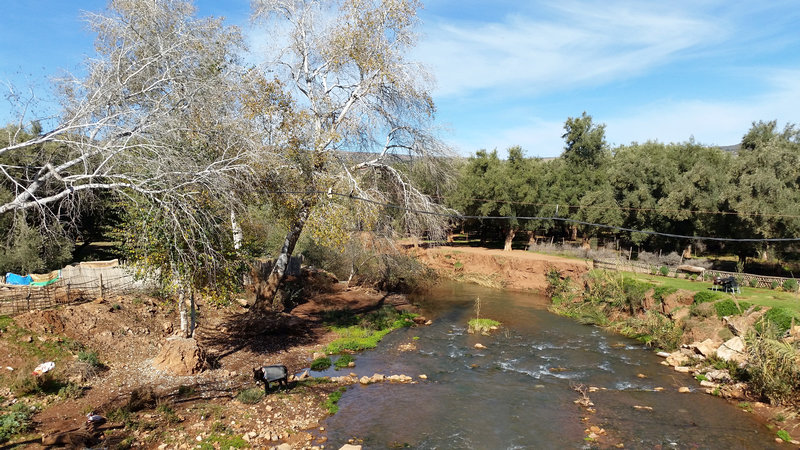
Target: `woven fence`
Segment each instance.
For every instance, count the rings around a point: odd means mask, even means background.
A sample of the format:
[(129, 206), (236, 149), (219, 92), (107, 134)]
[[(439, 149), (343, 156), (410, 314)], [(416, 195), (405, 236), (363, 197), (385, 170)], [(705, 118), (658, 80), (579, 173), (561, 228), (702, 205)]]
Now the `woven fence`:
[(57, 281), (45, 286), (24, 286), (0, 284), (0, 315), (13, 315), (35, 310), (47, 309), (62, 305), (85, 302), (100, 298), (107, 298), (139, 292), (152, 288), (151, 284), (145, 281), (136, 279), (130, 271), (124, 267), (110, 261), (103, 263), (84, 263), (66, 267), (61, 270), (61, 275)]
[[(718, 276), (722, 278), (734, 277), (740, 285), (761, 288), (765, 288), (769, 289), (773, 287), (773, 283), (777, 283), (777, 286), (782, 286), (785, 281), (793, 278), (788, 278), (722, 271), (708, 269), (700, 277), (704, 280), (709, 281)], [(620, 260), (602, 260), (594, 259), (593, 264), (594, 268), (601, 269), (634, 272), (639, 273), (660, 274), (660, 267), (634, 261)], [(674, 267), (668, 267), (668, 274), (665, 276), (674, 277), (679, 277), (683, 272)], [(684, 276), (691, 276), (687, 272)]]

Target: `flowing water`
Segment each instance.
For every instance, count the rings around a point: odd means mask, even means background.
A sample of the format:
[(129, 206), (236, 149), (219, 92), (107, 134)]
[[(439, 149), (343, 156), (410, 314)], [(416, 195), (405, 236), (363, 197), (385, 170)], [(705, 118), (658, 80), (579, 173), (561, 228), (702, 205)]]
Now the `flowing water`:
[[(434, 325), (395, 331), (384, 339), (377, 350), (357, 355), (355, 372), (359, 375), (386, 374), (427, 375), (428, 379), (414, 384), (383, 383), (350, 387), (339, 402), (340, 411), (326, 421), (327, 448), (338, 448), (352, 438), (358, 438), (366, 449), (395, 447), (481, 449), (564, 448), (590, 448), (593, 444), (584, 440), (586, 427), (596, 424), (607, 431), (606, 444), (624, 443), (625, 448), (698, 448), (755, 449), (776, 447), (773, 433), (751, 415), (722, 399), (700, 392), (696, 381), (663, 365), (653, 351), (631, 340), (547, 312), (548, 299), (535, 295), (485, 289), (470, 285), (454, 284), (439, 287), (418, 300), (426, 316), (434, 320)], [(475, 316), (476, 298), (480, 298), (480, 316), (502, 321), (502, 328), (490, 336), (471, 335), (466, 332), (467, 321)], [(594, 405), (594, 414), (574, 403), (581, 395), (573, 388), (578, 385), (593, 386), (601, 389), (588, 394)], [(418, 350), (400, 353), (398, 345), (414, 342)], [(679, 386), (690, 386), (699, 392), (678, 393)], [(475, 350), (476, 342), (488, 348)], [(327, 375), (341, 375), (331, 369)]]

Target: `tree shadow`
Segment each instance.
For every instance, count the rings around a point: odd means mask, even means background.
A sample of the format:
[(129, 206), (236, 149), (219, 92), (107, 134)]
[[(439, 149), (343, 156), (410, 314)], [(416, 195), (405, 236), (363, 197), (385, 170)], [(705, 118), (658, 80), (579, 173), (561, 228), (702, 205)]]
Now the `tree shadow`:
[(197, 336), (200, 345), (208, 351), (208, 360), (212, 368), (218, 367), (219, 360), (227, 356), (242, 350), (248, 350), (255, 353), (276, 353), (297, 346), (309, 345), (317, 342), (322, 331), (318, 322), (308, 319), (277, 312), (265, 311), (249, 311), (230, 315), (225, 318), (211, 330), (205, 330), (201, 336)]

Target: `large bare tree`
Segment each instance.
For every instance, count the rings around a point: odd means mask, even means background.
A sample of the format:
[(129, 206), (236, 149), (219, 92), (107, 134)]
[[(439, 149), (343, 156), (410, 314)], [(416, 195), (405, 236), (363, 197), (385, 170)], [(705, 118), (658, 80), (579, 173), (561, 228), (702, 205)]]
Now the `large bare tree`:
[[(27, 209), (58, 217), (82, 195), (102, 190), (117, 194), (129, 205), (142, 226), (137, 249), (150, 244), (163, 244), (162, 257), (154, 258), (152, 252), (142, 252), (142, 263), (160, 268), (162, 275), (168, 274), (179, 294), (192, 285), (199, 266), (211, 271), (223, 252), (219, 234), (230, 236), (230, 223), (220, 219), (238, 208), (237, 186), (249, 176), (251, 142), (235, 100), (241, 88), (236, 56), (242, 47), (239, 30), (224, 26), (221, 19), (197, 18), (191, 2), (180, 0), (112, 0), (105, 12), (85, 14), (90, 28), (96, 33), (96, 55), (85, 62), (86, 76), (61, 78), (57, 86), (62, 108), (50, 130), (36, 130), (36, 134), (24, 133), (22, 125), (29, 119), (22, 114), (16, 126), (6, 128), (6, 144), (0, 150), (0, 184), (12, 196), (0, 204), (0, 215)], [(182, 320), (184, 332), (191, 335), (191, 323)], [(45, 143), (58, 151), (41, 151)], [(28, 111), (24, 104), (18, 110)]]
[[(279, 43), (258, 78), (262, 89), (251, 96), (250, 114), (262, 128), (265, 147), (282, 156), (279, 162), (264, 170), (274, 203), (282, 206), (287, 233), (276, 262), (255, 306), (264, 308), (269, 305), (285, 275), (286, 266), (301, 233), (308, 226), (316, 238), (338, 241), (348, 226), (368, 227), (393, 225), (405, 232), (443, 235), (446, 221), (432, 213), (445, 211), (414, 185), (398, 166), (413, 159), (429, 162), (424, 166), (436, 172), (447, 150), (433, 132), (434, 105), (428, 90), (429, 78), (421, 65), (407, 60), (407, 53), (415, 43), (416, 10), (421, 6), (416, 0), (254, 0), (254, 19), (264, 25), (272, 41)], [(334, 193), (345, 193), (371, 202), (355, 202)], [(381, 207), (384, 202), (396, 205), (394, 209)], [(268, 78), (264, 73), (274, 74), (274, 79)]]

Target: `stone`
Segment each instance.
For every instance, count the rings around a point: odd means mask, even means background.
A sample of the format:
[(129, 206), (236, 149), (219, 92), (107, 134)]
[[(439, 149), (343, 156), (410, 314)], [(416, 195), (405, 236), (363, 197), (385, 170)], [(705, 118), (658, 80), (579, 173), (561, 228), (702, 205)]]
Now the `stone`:
[(668, 358), (670, 355), (670, 353), (662, 351), (660, 351), (656, 353), (657, 355), (663, 358)]
[(744, 354), (745, 344), (743, 340), (740, 336), (732, 338), (724, 343), (718, 348), (716, 353), (717, 357), (726, 361), (733, 361), (738, 363), (742, 363), (746, 361), (746, 355)]
[(717, 369), (719, 370), (714, 370), (710, 371), (705, 374), (706, 378), (712, 381), (725, 382), (731, 380), (731, 376), (727, 370)]
[(679, 393), (690, 393), (691, 391), (691, 389), (687, 387), (680, 387), (678, 390)]
[(317, 359), (326, 357), (326, 354), (323, 352), (314, 352), (312, 355), (312, 359), (315, 360)]
[(376, 373), (370, 378), (370, 381), (373, 383), (381, 382), (385, 380), (385, 375)]
[(371, 380), (370, 378), (366, 376), (362, 376), (359, 380), (360, 383), (365, 385), (369, 384)]
[(697, 353), (705, 357), (708, 357), (716, 354), (716, 350), (721, 345), (711, 339), (707, 339), (699, 343), (697, 342), (693, 343), (690, 347)]
[(298, 380), (304, 380), (310, 378), (309, 372), (310, 371), (306, 370), (297, 377)]
[(433, 324), (433, 321), (431, 320), (429, 320), (424, 323), (426, 324), (424, 325), (429, 326)]
[(684, 366), (677, 366), (673, 368), (676, 372), (683, 373), (688, 373), (692, 370), (688, 367)]
[(638, 374), (637, 375), (638, 378), (644, 379), (648, 378), (647, 375), (640, 373)]
[(287, 443), (282, 443), (276, 447), (276, 450), (291, 450), (291, 445)]
[(178, 376), (197, 374), (204, 369), (206, 364), (205, 353), (199, 346), (196, 340), (192, 338), (170, 337), (153, 360), (153, 366), (157, 369), (165, 371)]
[(423, 374), (421, 374), (420, 373), (419, 378), (425, 380), (428, 378), (427, 375)]
[(362, 448), (362, 446), (360, 445), (346, 444), (339, 448), (341, 449), (338, 450), (361, 450)]
[(718, 384), (708, 380), (702, 380), (701, 379), (700, 384), (702, 387), (711, 388), (717, 388), (718, 386)]
[(479, 349), (486, 349), (487, 347), (480, 343), (476, 343), (474, 346), (474, 348)]
[(415, 324), (422, 325), (424, 324), (429, 320), (423, 316), (419, 315), (413, 318), (413, 321)]

